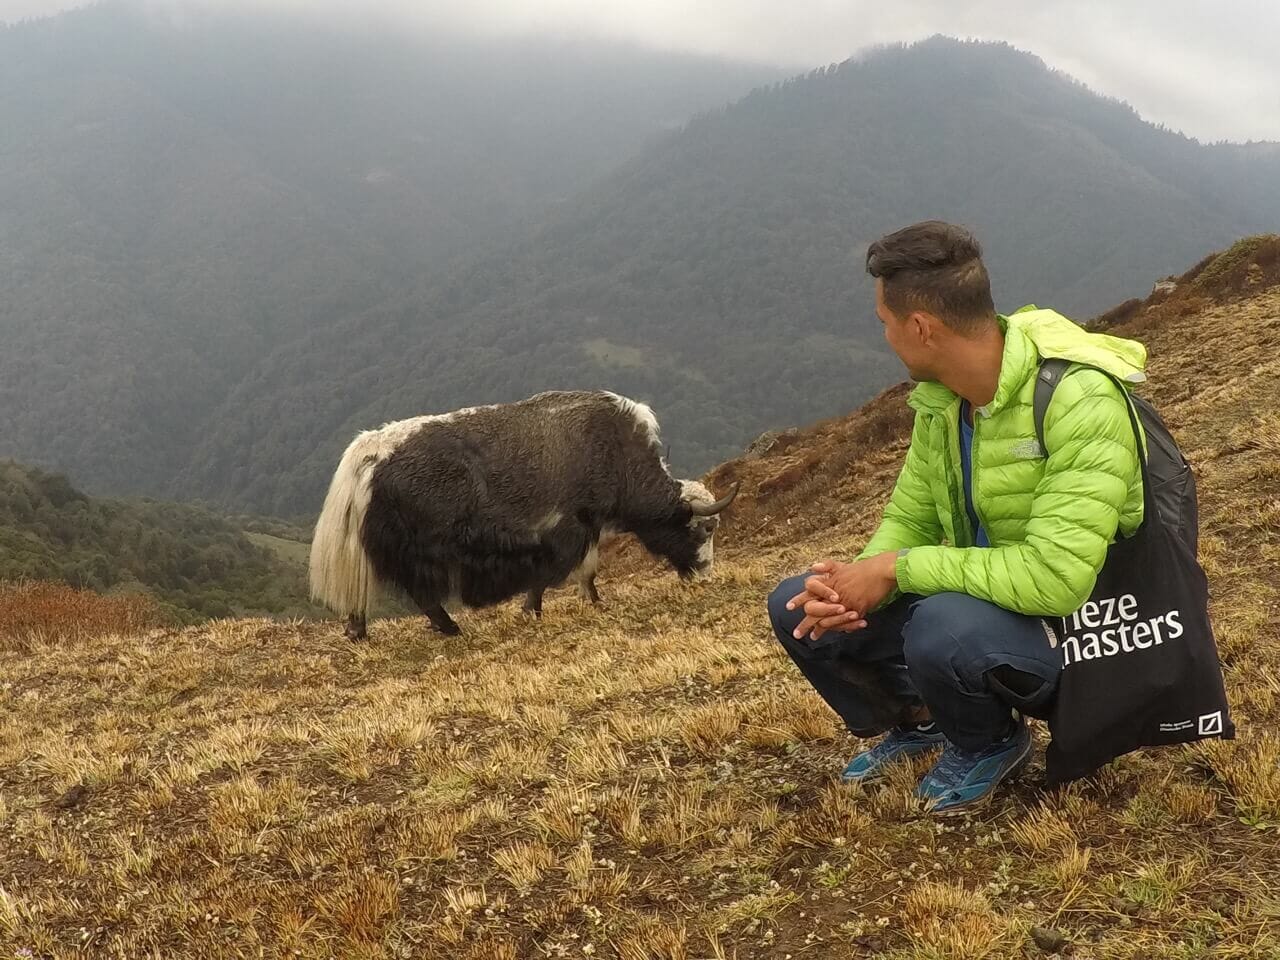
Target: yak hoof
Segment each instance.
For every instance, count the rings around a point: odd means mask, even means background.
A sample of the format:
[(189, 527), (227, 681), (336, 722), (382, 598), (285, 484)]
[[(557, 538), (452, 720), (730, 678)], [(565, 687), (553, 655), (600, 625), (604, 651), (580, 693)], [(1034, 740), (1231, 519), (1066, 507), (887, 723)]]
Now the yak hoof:
[(461, 628), (453, 620), (442, 624), (432, 624), (433, 628), (438, 632), (446, 636), (456, 636), (461, 634)]

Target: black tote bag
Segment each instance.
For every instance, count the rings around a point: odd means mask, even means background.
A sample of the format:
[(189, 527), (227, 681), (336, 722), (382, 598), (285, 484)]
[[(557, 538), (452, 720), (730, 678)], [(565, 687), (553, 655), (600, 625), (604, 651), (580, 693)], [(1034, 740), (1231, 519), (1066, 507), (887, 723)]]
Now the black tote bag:
[(1132, 536), (1114, 541), (1088, 601), (1076, 612), (1055, 622), (1064, 663), (1056, 699), (1048, 719), (1052, 738), (1046, 754), (1046, 781), (1052, 786), (1088, 775), (1111, 760), (1141, 747), (1184, 743), (1210, 737), (1234, 738), (1219, 658), (1208, 614), (1208, 582), (1191, 546), (1156, 508), (1160, 492), (1153, 488), (1132, 403), (1128, 403), (1129, 412), (1140, 454), (1144, 495), (1144, 520)]

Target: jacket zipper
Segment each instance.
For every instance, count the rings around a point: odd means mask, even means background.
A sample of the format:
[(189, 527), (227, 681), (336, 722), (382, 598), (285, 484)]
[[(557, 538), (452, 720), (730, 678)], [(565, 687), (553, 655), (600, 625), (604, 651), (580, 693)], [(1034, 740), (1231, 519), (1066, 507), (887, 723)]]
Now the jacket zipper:
[(944, 420), (948, 433), (951, 464), (951, 482), (949, 486), (953, 516), (958, 530), (967, 531), (967, 542), (959, 545), (966, 546), (975, 546), (976, 532), (972, 528), (965, 505), (963, 467), (960, 450), (959, 406), (957, 403), (955, 415), (949, 416)]
[[(977, 410), (971, 407), (973, 417), (971, 450), (970, 455), (970, 486), (973, 504), (973, 512), (978, 521), (979, 527), (987, 532), (989, 544), (991, 541), (991, 532), (979, 510), (978, 481), (978, 468), (979, 432), (978, 427), (980, 420), (985, 419)], [(973, 530), (972, 537), (973, 545), (976, 545), (976, 530)]]

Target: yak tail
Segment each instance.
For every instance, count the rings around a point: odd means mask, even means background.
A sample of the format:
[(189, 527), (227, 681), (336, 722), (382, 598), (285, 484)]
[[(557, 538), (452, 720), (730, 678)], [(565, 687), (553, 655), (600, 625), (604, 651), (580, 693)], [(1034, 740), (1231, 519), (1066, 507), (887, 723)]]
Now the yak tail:
[(371, 475), (379, 459), (378, 439), (374, 431), (358, 436), (347, 448), (334, 474), (313, 535), (309, 564), (310, 596), (338, 615), (366, 614), (375, 594), (377, 586), (372, 567), (362, 542), (361, 532), (371, 495)]

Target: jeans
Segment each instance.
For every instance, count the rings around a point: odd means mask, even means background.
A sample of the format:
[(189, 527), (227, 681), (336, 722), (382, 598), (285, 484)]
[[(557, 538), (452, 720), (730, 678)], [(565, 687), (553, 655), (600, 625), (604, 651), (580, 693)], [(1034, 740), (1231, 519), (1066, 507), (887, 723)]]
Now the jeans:
[(807, 680), (858, 737), (871, 737), (919, 716), (926, 708), (949, 741), (966, 750), (979, 750), (1007, 736), (1012, 726), (1012, 709), (1033, 717), (1048, 717), (1063, 660), (1052, 628), (1042, 619), (1010, 611), (963, 593), (944, 593), (926, 597), (904, 595), (869, 615), (866, 628), (848, 633), (825, 633), (817, 642), (794, 639), (793, 631), (803, 618), (803, 610), (787, 611), (785, 602), (803, 590), (805, 575), (781, 582), (768, 599), (768, 611), (775, 635)]

